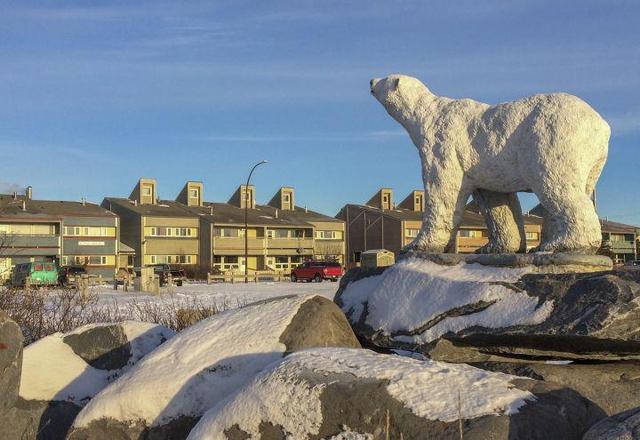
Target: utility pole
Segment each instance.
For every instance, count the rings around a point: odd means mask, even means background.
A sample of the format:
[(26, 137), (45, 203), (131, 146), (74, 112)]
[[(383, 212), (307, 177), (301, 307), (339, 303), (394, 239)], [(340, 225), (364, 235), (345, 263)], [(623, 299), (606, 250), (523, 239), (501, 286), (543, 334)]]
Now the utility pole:
[(259, 165), (266, 164), (267, 162), (266, 160), (262, 160), (254, 165), (249, 173), (245, 187), (244, 192), (241, 196), (244, 200), (244, 221), (245, 225), (244, 230), (245, 241), (244, 245), (244, 267), (245, 283), (248, 283), (248, 204), (249, 186), (251, 177), (254, 171)]

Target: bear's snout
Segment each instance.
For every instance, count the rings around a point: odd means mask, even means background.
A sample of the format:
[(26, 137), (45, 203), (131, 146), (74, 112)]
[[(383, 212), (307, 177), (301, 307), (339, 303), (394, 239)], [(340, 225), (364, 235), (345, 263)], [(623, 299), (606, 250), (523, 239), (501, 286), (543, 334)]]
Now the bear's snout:
[(374, 78), (370, 80), (370, 87), (371, 93), (373, 93), (375, 86), (379, 81), (379, 79), (375, 78)]

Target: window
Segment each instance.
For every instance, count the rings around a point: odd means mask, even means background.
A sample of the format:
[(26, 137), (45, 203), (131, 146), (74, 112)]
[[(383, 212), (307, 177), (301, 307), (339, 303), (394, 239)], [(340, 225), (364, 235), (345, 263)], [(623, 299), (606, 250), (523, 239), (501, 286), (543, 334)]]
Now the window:
[(116, 237), (116, 227), (90, 227), (68, 226), (64, 226), (64, 235), (67, 236), (90, 237)]
[[(171, 227), (145, 227), (145, 236), (162, 237), (197, 237), (197, 228)], [(215, 235), (215, 229), (214, 232)]]
[(0, 234), (15, 235), (56, 235), (56, 224), (0, 224)]
[(283, 200), (286, 204), (287, 203), (290, 201), (290, 197), (289, 194), (284, 194), (283, 196)]
[(192, 198), (198, 198), (199, 196), (199, 190), (197, 188), (193, 188), (189, 190), (189, 196)]
[(539, 240), (539, 233), (537, 232), (526, 232), (526, 239), (531, 241), (535, 241)]
[(361, 260), (361, 251), (355, 251), (353, 254), (353, 260), (355, 263), (359, 263)]
[(411, 228), (407, 228), (405, 231), (405, 236), (407, 237), (414, 238), (418, 236), (419, 230), (420, 229)]
[(142, 186), (142, 195), (145, 196), (152, 196), (152, 187), (150, 186)]
[(471, 238), (481, 238), (489, 236), (486, 230), (470, 230), (462, 229), (458, 232), (460, 237)]
[(341, 231), (316, 231), (316, 239), (329, 239), (338, 240), (343, 238), (343, 232)]

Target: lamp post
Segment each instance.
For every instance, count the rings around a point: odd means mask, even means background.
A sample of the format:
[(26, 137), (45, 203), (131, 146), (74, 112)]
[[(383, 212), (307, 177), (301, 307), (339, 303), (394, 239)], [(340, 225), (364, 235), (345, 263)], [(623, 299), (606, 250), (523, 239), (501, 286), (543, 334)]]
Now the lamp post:
[(248, 191), (251, 177), (255, 169), (259, 166), (268, 162), (266, 160), (262, 160), (254, 165), (249, 173), (245, 187), (244, 194), (241, 194), (241, 197), (244, 197), (244, 233), (245, 237), (244, 256), (244, 267), (245, 283), (248, 283), (248, 199), (249, 192)]

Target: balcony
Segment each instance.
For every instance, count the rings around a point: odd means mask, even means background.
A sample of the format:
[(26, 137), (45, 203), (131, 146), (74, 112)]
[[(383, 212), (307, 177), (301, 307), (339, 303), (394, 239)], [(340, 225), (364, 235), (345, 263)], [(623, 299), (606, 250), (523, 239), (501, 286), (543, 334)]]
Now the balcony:
[(269, 238), (267, 241), (267, 247), (269, 254), (276, 255), (281, 251), (284, 251), (288, 254), (293, 252), (294, 253), (299, 249), (306, 251), (313, 251), (314, 240), (311, 238)]
[[(214, 237), (212, 244), (212, 250), (216, 253), (215, 251), (234, 250), (244, 250), (245, 242), (244, 237)], [(264, 252), (265, 244), (264, 238), (248, 238), (248, 249), (250, 250)]]
[(0, 246), (8, 248), (50, 248), (54, 247), (56, 248), (60, 246), (60, 237), (57, 235), (23, 235), (17, 234), (13, 235), (9, 234), (0, 236)]

